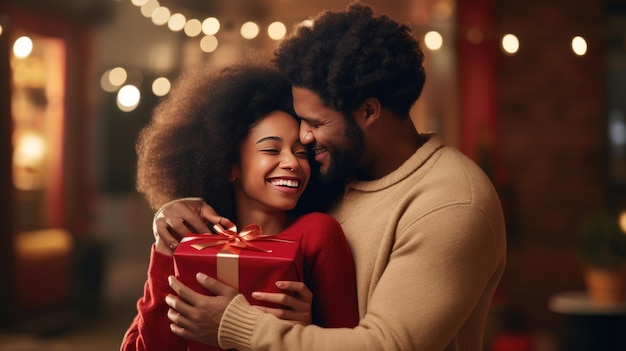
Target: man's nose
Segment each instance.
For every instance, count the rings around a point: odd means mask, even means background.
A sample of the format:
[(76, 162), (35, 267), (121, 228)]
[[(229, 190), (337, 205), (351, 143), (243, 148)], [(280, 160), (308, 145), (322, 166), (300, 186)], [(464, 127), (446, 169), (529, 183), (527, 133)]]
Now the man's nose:
[(300, 142), (305, 145), (309, 144), (315, 141), (315, 138), (311, 129), (307, 124), (303, 122), (300, 126)]

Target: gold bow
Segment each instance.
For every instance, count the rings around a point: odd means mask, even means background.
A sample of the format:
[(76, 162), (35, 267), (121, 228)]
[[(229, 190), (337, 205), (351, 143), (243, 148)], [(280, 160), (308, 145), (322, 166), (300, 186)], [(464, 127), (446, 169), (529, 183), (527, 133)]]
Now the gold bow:
[(223, 245), (223, 249), (238, 254), (243, 249), (248, 249), (270, 253), (272, 252), (272, 250), (260, 248), (250, 242), (262, 238), (262, 228), (256, 224), (252, 224), (245, 226), (239, 234), (235, 225), (226, 229), (216, 223), (213, 227), (217, 234), (213, 235), (208, 233), (205, 234), (189, 236), (182, 239), (181, 242), (193, 241), (197, 240), (202, 241), (189, 245), (197, 250), (202, 250), (209, 247)]

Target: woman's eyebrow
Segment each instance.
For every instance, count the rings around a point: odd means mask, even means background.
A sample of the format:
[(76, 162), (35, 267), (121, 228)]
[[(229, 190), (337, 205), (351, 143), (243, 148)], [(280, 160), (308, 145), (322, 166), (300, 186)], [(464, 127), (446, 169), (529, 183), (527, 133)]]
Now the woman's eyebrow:
[(273, 141), (281, 141), (281, 138), (277, 136), (268, 136), (260, 139), (255, 143), (258, 144), (262, 142), (270, 140)]

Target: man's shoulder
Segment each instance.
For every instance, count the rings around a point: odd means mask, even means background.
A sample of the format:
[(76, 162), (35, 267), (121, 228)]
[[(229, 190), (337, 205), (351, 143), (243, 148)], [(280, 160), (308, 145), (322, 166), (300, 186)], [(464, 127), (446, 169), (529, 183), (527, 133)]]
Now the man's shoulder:
[(480, 208), (491, 207), (495, 204), (500, 204), (491, 180), (481, 167), (459, 150), (451, 146), (440, 145), (423, 164), (393, 191), (397, 196), (397, 200), (401, 199), (406, 202), (402, 207), (407, 212), (429, 212), (437, 208), (443, 208), (455, 205), (468, 205)]
[[(491, 184), (491, 180), (482, 167), (468, 156), (455, 147), (443, 145), (438, 150), (433, 153), (430, 160), (429, 174), (450, 179), (458, 178), (458, 181), (453, 184), (460, 185), (468, 185), (471, 183), (483, 183), (487, 185)], [(464, 179), (468, 183), (463, 182)]]

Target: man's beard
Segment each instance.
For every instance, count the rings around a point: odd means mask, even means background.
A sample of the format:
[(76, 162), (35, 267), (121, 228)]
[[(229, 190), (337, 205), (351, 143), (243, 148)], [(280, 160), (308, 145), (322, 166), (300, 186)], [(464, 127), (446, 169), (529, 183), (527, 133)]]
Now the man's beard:
[(362, 158), (365, 151), (365, 145), (363, 133), (354, 120), (352, 116), (346, 116), (346, 127), (344, 143), (344, 147), (340, 150), (336, 148), (328, 149), (330, 156), (330, 162), (325, 173), (320, 170), (320, 180), (324, 183), (330, 183), (336, 180), (349, 178), (357, 168)]

